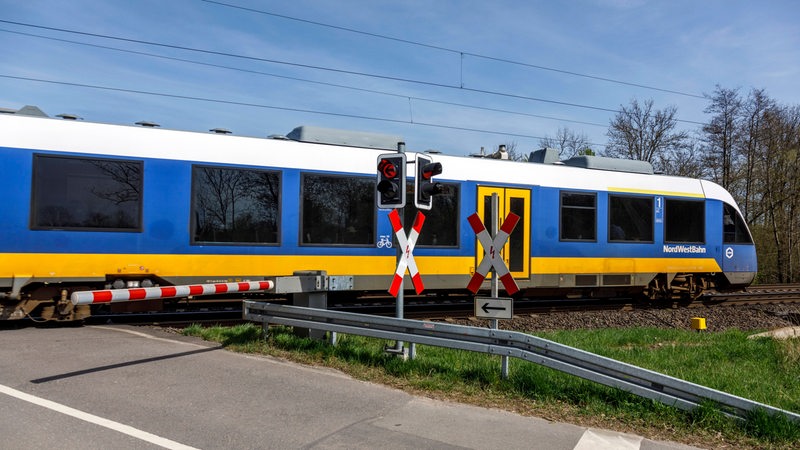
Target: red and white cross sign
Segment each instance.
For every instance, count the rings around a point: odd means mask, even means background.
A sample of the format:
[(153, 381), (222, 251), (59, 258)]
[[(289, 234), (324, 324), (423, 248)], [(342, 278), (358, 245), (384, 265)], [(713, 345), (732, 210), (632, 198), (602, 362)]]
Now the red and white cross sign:
[(425, 219), (425, 215), (418, 211), (412, 228), (407, 238), (404, 232), (397, 209), (393, 209), (389, 214), (389, 218), (398, 241), (399, 247), (403, 252), (398, 263), (397, 268), (389, 291), (395, 298), (397, 296), (407, 268), (411, 277), (413, 284), (417, 294), (421, 294), (424, 289), (423, 283), (415, 262), (413, 255), (413, 250)]
[(489, 270), (494, 267), (496, 275), (503, 284), (508, 294), (512, 295), (520, 290), (519, 289), (505, 262), (500, 255), (500, 251), (505, 244), (510, 234), (518, 223), (520, 217), (513, 213), (509, 213), (504, 221), (495, 237), (491, 238), (486, 228), (477, 214), (473, 214), (467, 218), (469, 222), (484, 250), (485, 254), (472, 277), (467, 287), (471, 292), (476, 293), (479, 289)]

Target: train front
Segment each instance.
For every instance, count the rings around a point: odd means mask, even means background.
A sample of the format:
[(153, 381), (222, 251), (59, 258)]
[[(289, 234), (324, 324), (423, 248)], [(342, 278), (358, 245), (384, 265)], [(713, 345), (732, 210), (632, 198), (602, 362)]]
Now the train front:
[(727, 191), (717, 184), (703, 180), (702, 184), (708, 198), (720, 200), (722, 204), (721, 217), (715, 222), (720, 224), (719, 231), (715, 232), (714, 227), (709, 227), (711, 233), (721, 233), (714, 236), (716, 241), (721, 243), (716, 257), (729, 288), (738, 288), (745, 287), (754, 281), (758, 266), (756, 250), (751, 233), (735, 201)]

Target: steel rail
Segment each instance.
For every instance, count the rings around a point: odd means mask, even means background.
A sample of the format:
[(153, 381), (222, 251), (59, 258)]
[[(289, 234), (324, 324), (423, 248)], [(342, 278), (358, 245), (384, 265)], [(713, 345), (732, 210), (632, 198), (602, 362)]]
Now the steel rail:
[(588, 352), (534, 336), (518, 332), (425, 321), (410, 320), (250, 301), (244, 301), (243, 316), (245, 320), (263, 323), (265, 327), (272, 324), (300, 327), (443, 347), (518, 358), (544, 366), (685, 410), (693, 410), (705, 401), (713, 402), (723, 414), (739, 419), (746, 419), (755, 411), (762, 410), (771, 415), (781, 415), (794, 422), (800, 423), (800, 414), (784, 410)]

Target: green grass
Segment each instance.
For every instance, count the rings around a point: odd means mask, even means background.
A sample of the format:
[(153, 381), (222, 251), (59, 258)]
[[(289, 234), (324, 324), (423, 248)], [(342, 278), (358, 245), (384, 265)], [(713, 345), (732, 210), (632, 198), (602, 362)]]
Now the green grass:
[(699, 384), (791, 411), (800, 412), (800, 360), (797, 356), (800, 346), (799, 341), (779, 341), (771, 339), (747, 339), (748, 333), (734, 330), (717, 333), (699, 333), (680, 330), (648, 329), (577, 331), (550, 333), (542, 337)]
[[(272, 327), (265, 338), (261, 326), (248, 324), (229, 328), (191, 326), (183, 333), (222, 343), (231, 350), (267, 354), (308, 364), (321, 364), (339, 369), (357, 378), (387, 384), (425, 395), (502, 408), (546, 418), (643, 434), (654, 439), (677, 440), (697, 445), (763, 448), (793, 448), (800, 439), (800, 424), (757, 411), (743, 424), (720, 413), (712, 403), (705, 403), (694, 411), (686, 412), (530, 363), (511, 359), (509, 379), (501, 379), (499, 357), (427, 346), (417, 346), (417, 359), (407, 362), (383, 351), (388, 341), (340, 334), (337, 346), (294, 336), (288, 327)], [(648, 329), (607, 329), (540, 333), (541, 337), (794, 412), (800, 412), (800, 341), (750, 340), (743, 332), (701, 333), (678, 330)]]

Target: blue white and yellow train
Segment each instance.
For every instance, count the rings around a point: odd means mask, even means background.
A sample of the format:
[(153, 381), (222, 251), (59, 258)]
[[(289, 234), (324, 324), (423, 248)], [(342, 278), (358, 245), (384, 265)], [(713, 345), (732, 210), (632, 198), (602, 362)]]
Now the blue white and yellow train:
[[(76, 320), (91, 314), (87, 307), (73, 307), (67, 298), (77, 290), (269, 279), (304, 270), (324, 270), (329, 275), (353, 275), (353, 293), (387, 292), (395, 271), (396, 257), (388, 211), (375, 207), (377, 155), (396, 149), (397, 138), (365, 133), (352, 134), (310, 127), (298, 128), (287, 135), (264, 138), (168, 130), (146, 126), (124, 126), (28, 115), (23, 110), (0, 113), (0, 320), (35, 317), (51, 320)], [(757, 266), (755, 246), (734, 199), (723, 188), (709, 181), (654, 174), (647, 163), (583, 156), (561, 161), (549, 149), (532, 153), (528, 162), (432, 154), (444, 169), (438, 178), (446, 192), (435, 197), (413, 253), (427, 293), (463, 292), (484, 253), (466, 219), (475, 212), (490, 224), (492, 194), (498, 194), (500, 221), (511, 211), (522, 217), (501, 253), (521, 291), (516, 296), (634, 296), (644, 299), (692, 299), (707, 290), (737, 289), (753, 282)], [(406, 224), (413, 218), (416, 208), (405, 207)]]

